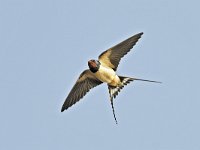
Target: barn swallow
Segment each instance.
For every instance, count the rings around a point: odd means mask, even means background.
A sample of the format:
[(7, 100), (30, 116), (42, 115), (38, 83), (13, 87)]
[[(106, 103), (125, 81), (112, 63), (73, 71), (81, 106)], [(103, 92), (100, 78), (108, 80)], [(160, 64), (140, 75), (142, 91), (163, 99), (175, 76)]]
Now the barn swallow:
[(140, 79), (136, 78), (120, 76), (116, 73), (121, 58), (129, 52), (141, 37), (143, 33), (141, 32), (131, 37), (116, 45), (105, 51), (99, 55), (98, 60), (94, 60), (94, 59), (88, 61), (88, 63), (89, 69), (87, 69), (81, 73), (78, 79), (65, 100), (65, 101), (62, 107), (61, 112), (62, 112), (70, 107), (84, 97), (89, 90), (103, 83), (107, 83), (110, 97), (110, 100), (114, 117), (117, 125), (117, 121), (113, 104), (113, 100), (118, 94), (123, 87), (132, 81), (137, 80), (150, 82), (161, 83), (157, 81), (156, 81)]

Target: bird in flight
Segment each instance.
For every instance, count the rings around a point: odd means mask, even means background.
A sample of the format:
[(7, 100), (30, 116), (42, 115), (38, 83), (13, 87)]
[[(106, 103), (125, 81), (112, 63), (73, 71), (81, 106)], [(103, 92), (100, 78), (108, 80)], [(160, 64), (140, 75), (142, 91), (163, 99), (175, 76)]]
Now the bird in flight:
[(113, 100), (118, 94), (123, 87), (132, 81), (137, 80), (150, 82), (161, 83), (157, 81), (145, 80), (132, 77), (119, 76), (116, 72), (121, 58), (129, 52), (141, 37), (143, 33), (141, 32), (131, 37), (116, 45), (105, 51), (99, 55), (98, 60), (94, 60), (94, 59), (88, 61), (88, 63), (89, 69), (84, 70), (80, 75), (78, 79), (65, 100), (65, 101), (62, 107), (61, 112), (62, 112), (70, 107), (84, 97), (89, 90), (103, 83), (107, 83), (110, 97), (110, 100), (114, 117), (116, 123), (117, 125), (117, 121), (113, 104)]

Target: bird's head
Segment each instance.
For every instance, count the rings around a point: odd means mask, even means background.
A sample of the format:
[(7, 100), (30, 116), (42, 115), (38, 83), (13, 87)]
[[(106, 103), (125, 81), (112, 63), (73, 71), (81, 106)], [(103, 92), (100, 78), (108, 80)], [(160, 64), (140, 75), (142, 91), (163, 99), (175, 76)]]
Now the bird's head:
[(89, 60), (88, 63), (89, 69), (92, 70), (90, 71), (94, 73), (97, 72), (100, 66), (100, 62), (97, 60)]

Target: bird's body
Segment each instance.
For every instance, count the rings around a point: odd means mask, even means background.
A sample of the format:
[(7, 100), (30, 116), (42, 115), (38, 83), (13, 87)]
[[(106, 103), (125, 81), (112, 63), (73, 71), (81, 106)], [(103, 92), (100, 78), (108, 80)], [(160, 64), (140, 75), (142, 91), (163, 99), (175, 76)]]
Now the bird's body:
[(120, 85), (120, 83), (121, 83), (119, 78), (115, 71), (112, 69), (106, 66), (100, 65), (100, 66), (99, 70), (95, 73), (94, 74), (96, 78), (103, 82), (109, 84), (107, 85), (116, 86)]
[(91, 89), (103, 83), (107, 83), (109, 91), (110, 97), (110, 101), (112, 106), (114, 117), (117, 124), (117, 118), (116, 120), (115, 113), (113, 104), (113, 100), (118, 94), (123, 87), (132, 81), (136, 80), (152, 82), (159, 82), (155, 81), (147, 80), (135, 78), (126, 77), (122, 76), (118, 76), (116, 72), (117, 68), (122, 57), (128, 53), (136, 43), (142, 35), (144, 33), (139, 33), (118, 44), (115, 46), (105, 51), (99, 56), (98, 60), (94, 60), (94, 59), (88, 61), (88, 64), (89, 68), (82, 72), (72, 89), (66, 99), (62, 107), (61, 111), (63, 111), (69, 108), (70, 107), (86, 95), (87, 92)]

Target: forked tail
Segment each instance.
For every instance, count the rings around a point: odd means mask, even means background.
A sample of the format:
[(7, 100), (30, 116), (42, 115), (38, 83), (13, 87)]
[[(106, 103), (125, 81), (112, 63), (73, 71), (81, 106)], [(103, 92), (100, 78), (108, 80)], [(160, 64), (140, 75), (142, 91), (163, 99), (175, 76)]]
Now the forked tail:
[(125, 85), (129, 84), (130, 82), (135, 80), (144, 81), (148, 82), (161, 83), (161, 82), (149, 80), (134, 78), (119, 76), (119, 77), (121, 81), (121, 85), (115, 87), (113, 86), (108, 85), (109, 92), (110, 96), (110, 100), (111, 104), (114, 117), (116, 124), (118, 124), (115, 113), (115, 111), (113, 103), (113, 99), (116, 98), (116, 97), (121, 90), (122, 89), (123, 89)]

